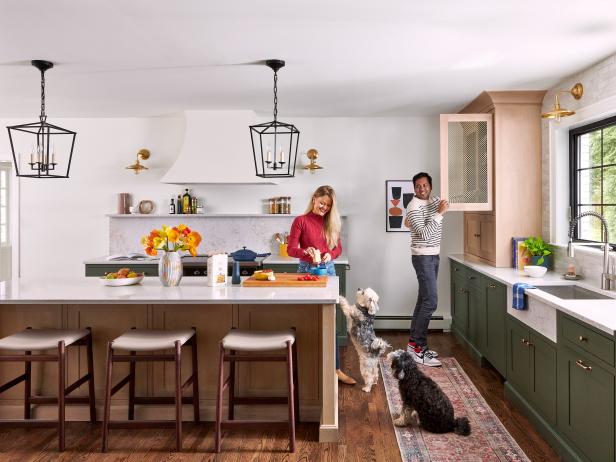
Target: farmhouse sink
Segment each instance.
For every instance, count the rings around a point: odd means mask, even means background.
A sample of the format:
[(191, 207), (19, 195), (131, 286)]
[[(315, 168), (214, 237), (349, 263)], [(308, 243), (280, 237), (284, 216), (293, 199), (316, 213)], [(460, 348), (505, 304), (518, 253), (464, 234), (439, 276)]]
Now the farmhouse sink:
[(600, 293), (590, 290), (574, 285), (557, 285), (553, 286), (537, 286), (537, 288), (561, 299), (609, 299), (612, 298)]

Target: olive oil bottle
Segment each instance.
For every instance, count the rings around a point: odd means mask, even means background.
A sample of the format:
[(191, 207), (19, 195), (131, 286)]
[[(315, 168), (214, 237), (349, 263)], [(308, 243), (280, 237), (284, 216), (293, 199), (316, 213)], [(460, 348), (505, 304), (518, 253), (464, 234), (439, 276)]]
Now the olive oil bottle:
[(184, 214), (190, 214), (192, 213), (191, 206), (191, 197), (188, 191), (190, 190), (186, 189), (185, 188), (185, 193), (182, 197), (182, 210)]

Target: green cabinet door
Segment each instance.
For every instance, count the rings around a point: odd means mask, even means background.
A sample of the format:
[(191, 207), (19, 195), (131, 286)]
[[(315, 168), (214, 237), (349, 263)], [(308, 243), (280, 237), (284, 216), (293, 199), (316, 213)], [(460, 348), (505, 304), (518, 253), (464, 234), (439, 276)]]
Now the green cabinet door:
[(468, 292), (466, 288), (466, 282), (464, 279), (455, 277), (453, 284), (453, 299), (452, 327), (465, 338), (468, 334), (469, 315), (468, 310)]
[(534, 408), (552, 425), (556, 425), (557, 365), (557, 361), (556, 346), (549, 340), (531, 330), (529, 339), (530, 343), (530, 379), (529, 390), (530, 394), (529, 399)]
[(614, 401), (615, 393), (615, 378), (612, 373), (587, 356), (574, 351), (568, 347), (559, 345), (558, 356), (558, 421), (557, 426), (577, 447), (589, 461), (615, 461), (614, 443), (615, 431), (614, 421), (615, 415)]
[(529, 328), (510, 317), (510, 315), (507, 319), (507, 379), (522, 396), (528, 399), (529, 393), (531, 356), (529, 344), (530, 342), (530, 333)]
[(482, 279), (478, 279), (478, 284), (471, 282), (468, 289), (468, 316), (469, 320), (468, 335), (469, 340), (482, 355), (485, 355), (486, 347), (486, 338), (487, 324), (486, 307), (484, 291), (481, 283)]
[(484, 285), (485, 289), (485, 305), (486, 321), (485, 350), (484, 354), (490, 363), (498, 370), (501, 375), (506, 376), (506, 328), (505, 323), (507, 307), (507, 297), (506, 286), (491, 280), (486, 280)]

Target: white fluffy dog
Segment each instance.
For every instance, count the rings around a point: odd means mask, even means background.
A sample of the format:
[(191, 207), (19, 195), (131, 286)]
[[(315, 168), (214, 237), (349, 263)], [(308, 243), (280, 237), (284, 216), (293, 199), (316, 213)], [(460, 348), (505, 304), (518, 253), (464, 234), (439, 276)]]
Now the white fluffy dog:
[(345, 297), (340, 297), (340, 306), (347, 319), (347, 328), (352, 342), (358, 354), (360, 363), (360, 369), (364, 382), (363, 391), (370, 392), (373, 385), (377, 383), (379, 374), (378, 367), (378, 362), (379, 358), (390, 346), (387, 342), (380, 338), (376, 337), (373, 326), (375, 315), (379, 309), (378, 303), (379, 297), (377, 293), (369, 287), (365, 289), (358, 289), (356, 296), (356, 303), (352, 306)]

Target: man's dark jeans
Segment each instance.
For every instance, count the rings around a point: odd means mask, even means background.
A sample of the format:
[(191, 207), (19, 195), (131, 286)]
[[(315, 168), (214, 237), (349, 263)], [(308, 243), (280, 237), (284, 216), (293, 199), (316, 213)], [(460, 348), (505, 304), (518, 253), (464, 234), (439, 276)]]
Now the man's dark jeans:
[(427, 345), (427, 340), (428, 326), (432, 315), (437, 308), (438, 296), (437, 279), (440, 259), (438, 255), (412, 255), (412, 263), (417, 276), (419, 286), (417, 303), (416, 304), (410, 329), (410, 339), (415, 342), (419, 347), (423, 347)]

